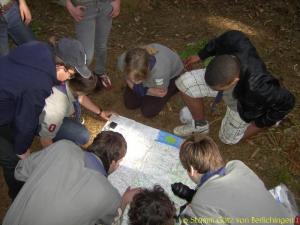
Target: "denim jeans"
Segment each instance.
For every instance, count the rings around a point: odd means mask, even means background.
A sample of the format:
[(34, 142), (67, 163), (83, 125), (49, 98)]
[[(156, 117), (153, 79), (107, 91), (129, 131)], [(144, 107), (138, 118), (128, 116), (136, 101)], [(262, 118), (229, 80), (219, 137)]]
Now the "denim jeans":
[(23, 22), (20, 15), (19, 8), (18, 4), (16, 2), (4, 15), (0, 16), (0, 56), (8, 54), (9, 50), (8, 41), (8, 36), (10, 36), (17, 45), (18, 45), (31, 41), (35, 39), (34, 35), (29, 27), (26, 26)]
[(109, 0), (79, 0), (77, 4), (85, 7), (85, 16), (80, 22), (76, 22), (75, 25), (76, 38), (81, 42), (86, 52), (87, 58), (87, 64), (90, 65), (95, 54), (95, 70), (94, 70), (96, 74), (103, 74), (106, 72), (107, 50), (107, 45), (108, 39), (112, 25), (112, 19), (109, 15), (112, 10), (112, 7)]
[(84, 125), (71, 118), (65, 117), (61, 126), (53, 141), (56, 141), (64, 139), (70, 140), (77, 144), (78, 145), (82, 145), (86, 144), (89, 140), (90, 136), (89, 132)]
[(3, 169), (4, 178), (7, 184), (9, 192), (9, 196), (13, 199), (15, 198), (22, 187), (24, 183), (15, 179), (14, 174), (15, 168), (19, 160), (18, 156), (14, 153), (13, 146), (12, 131), (9, 126), (9, 125), (5, 126), (1, 126), (0, 129), (0, 165)]

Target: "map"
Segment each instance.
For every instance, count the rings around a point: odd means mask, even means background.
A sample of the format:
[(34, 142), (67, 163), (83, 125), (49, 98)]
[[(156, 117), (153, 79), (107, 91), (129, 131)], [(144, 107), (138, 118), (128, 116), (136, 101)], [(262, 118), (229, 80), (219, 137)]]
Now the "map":
[[(113, 116), (111, 120), (105, 124), (102, 130), (111, 130), (121, 133), (125, 138), (127, 142), (127, 153), (119, 168), (113, 173), (109, 177), (110, 182), (123, 194), (128, 186), (135, 187), (153, 188), (154, 184), (159, 184), (174, 202), (177, 209), (186, 202), (173, 194), (171, 190), (171, 184), (177, 182), (181, 182), (193, 188), (195, 185), (189, 178), (186, 172), (182, 166), (179, 159), (179, 147), (183, 140), (175, 135), (147, 126), (130, 119), (120, 116)], [(124, 215), (122, 225), (127, 224), (127, 216)]]

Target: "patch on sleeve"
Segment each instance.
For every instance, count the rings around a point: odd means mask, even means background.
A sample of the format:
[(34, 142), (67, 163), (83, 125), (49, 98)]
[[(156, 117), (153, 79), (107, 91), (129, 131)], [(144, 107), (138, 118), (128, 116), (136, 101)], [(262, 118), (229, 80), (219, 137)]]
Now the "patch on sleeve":
[(49, 133), (50, 132), (54, 132), (56, 128), (56, 124), (51, 124), (48, 128)]
[(164, 79), (162, 78), (158, 79), (154, 79), (156, 85), (159, 86), (164, 84)]

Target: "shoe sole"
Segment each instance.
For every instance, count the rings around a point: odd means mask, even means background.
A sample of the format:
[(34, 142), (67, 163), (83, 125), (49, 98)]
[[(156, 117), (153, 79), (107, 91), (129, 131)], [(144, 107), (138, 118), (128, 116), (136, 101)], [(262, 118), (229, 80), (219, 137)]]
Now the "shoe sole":
[(191, 136), (195, 134), (208, 134), (209, 133), (209, 129), (208, 129), (201, 131), (197, 132), (193, 132), (190, 134), (186, 135), (182, 135), (178, 134), (176, 132), (175, 133), (173, 129), (173, 132), (174, 134), (181, 137), (187, 137)]

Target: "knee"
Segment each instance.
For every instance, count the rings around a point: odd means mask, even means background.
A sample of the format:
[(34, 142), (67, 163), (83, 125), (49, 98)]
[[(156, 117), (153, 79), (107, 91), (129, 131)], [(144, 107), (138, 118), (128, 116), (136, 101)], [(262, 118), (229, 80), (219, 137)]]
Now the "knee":
[(141, 99), (137, 98), (134, 94), (127, 90), (127, 92), (126, 90), (123, 96), (124, 102), (125, 107), (128, 109), (136, 109), (140, 107), (141, 105)]
[(82, 129), (78, 134), (78, 136), (75, 142), (76, 142), (76, 144), (80, 145), (84, 145), (87, 144), (90, 138), (90, 134), (89, 131), (85, 128), (86, 129)]
[(131, 110), (139, 108), (139, 106), (141, 105), (136, 102), (128, 101), (124, 100), (124, 104), (127, 109), (131, 109)]
[(155, 116), (159, 114), (160, 110), (161, 109), (157, 109), (159, 108), (154, 106), (147, 106), (149, 105), (141, 107), (141, 112), (144, 117), (149, 118), (155, 117)]

